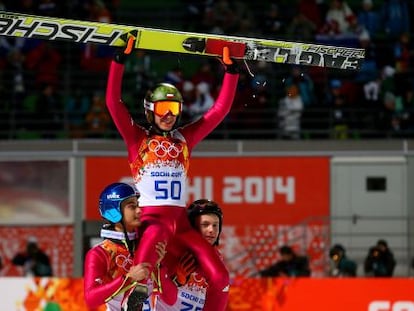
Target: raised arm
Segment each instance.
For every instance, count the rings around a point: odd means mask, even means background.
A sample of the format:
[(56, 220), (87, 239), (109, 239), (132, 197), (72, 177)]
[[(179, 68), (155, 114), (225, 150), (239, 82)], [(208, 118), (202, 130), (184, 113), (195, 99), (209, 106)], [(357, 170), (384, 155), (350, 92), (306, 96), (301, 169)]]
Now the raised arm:
[(117, 129), (127, 146), (128, 154), (128, 159), (131, 161), (135, 159), (137, 148), (133, 148), (145, 134), (144, 129), (134, 123), (134, 121), (127, 108), (121, 99), (123, 72), (124, 74), (124, 64), (126, 57), (126, 53), (123, 58), (121, 52), (116, 53), (113, 61), (111, 62), (108, 77), (106, 93), (106, 103), (108, 110)]
[(224, 119), (230, 111), (236, 93), (239, 76), (239, 69), (236, 61), (230, 58), (228, 49), (224, 48), (223, 53), (223, 58), (220, 60), (224, 66), (225, 72), (221, 88), (218, 96), (212, 107), (210, 109), (205, 115), (195, 122), (183, 128), (182, 132), (186, 139), (190, 150), (198, 143), (214, 130)]

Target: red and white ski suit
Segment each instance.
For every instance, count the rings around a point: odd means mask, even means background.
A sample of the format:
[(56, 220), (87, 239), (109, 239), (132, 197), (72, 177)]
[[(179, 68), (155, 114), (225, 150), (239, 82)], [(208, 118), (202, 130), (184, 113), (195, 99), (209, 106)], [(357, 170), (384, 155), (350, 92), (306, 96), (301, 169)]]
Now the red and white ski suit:
[(112, 61), (109, 73), (106, 96), (107, 106), (114, 122), (127, 147), (128, 155), (128, 160), (136, 186), (140, 193), (139, 203), (142, 210), (142, 236), (139, 247), (134, 258), (134, 263), (149, 262), (154, 266), (157, 259), (155, 245), (159, 242), (168, 241), (174, 236), (189, 249), (193, 252), (203, 270), (205, 276), (209, 285), (204, 311), (216, 311), (225, 310), (228, 298), (229, 276), (227, 269), (215, 251), (190, 224), (186, 212), (186, 184), (191, 152), (196, 145), (217, 127), (229, 112), (235, 95), (239, 74), (225, 73), (220, 93), (210, 110), (202, 117), (195, 122), (178, 129), (172, 131), (165, 136), (150, 132), (134, 123), (126, 107), (121, 100), (122, 79), (124, 70), (124, 65)]

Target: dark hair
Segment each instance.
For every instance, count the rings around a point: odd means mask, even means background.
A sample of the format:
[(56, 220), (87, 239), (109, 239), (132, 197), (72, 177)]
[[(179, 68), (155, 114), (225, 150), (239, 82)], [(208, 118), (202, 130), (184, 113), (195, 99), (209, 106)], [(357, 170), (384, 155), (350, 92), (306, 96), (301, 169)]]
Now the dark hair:
[(381, 239), (377, 241), (377, 246), (381, 246), (388, 247), (388, 246), (387, 242), (383, 239)]
[(223, 216), (222, 211), (216, 202), (206, 199), (200, 199), (191, 203), (187, 210), (190, 223), (192, 227), (198, 230), (196, 223), (196, 217), (207, 214), (216, 214), (219, 219), (219, 234), (217, 239), (214, 245), (219, 245), (219, 238), (222, 230)]
[(330, 250), (329, 255), (331, 258), (335, 256), (341, 256), (341, 257), (345, 255), (345, 248), (340, 244), (334, 244)]

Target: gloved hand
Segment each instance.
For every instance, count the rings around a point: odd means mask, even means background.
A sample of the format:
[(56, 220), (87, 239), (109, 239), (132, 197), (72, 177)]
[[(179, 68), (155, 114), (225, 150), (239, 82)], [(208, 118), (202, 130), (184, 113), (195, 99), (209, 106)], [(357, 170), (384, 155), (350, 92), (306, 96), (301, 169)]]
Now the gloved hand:
[(114, 61), (120, 64), (124, 64), (129, 55), (132, 53), (135, 43), (135, 37), (131, 36), (128, 39), (128, 40), (124, 49), (116, 51), (115, 55), (114, 56)]
[(225, 72), (232, 74), (238, 74), (241, 72), (237, 63), (234, 59), (230, 57), (230, 52), (228, 47), (224, 47), (223, 50), (223, 57), (218, 59), (220, 60), (220, 61), (223, 65)]
[(188, 252), (184, 254), (184, 255), (180, 260), (177, 266), (176, 275), (173, 279), (178, 286), (182, 286), (183, 285), (187, 282), (190, 275), (196, 270), (197, 266), (195, 257), (189, 252)]

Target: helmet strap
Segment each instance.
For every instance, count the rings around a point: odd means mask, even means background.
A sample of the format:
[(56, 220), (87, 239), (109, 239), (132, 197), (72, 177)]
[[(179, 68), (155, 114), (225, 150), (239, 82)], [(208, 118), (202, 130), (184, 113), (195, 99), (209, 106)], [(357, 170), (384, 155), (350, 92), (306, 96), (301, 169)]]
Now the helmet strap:
[(132, 258), (134, 257), (135, 245), (135, 241), (130, 239), (127, 230), (126, 232), (126, 227), (123, 220), (121, 220), (121, 223), (123, 227), (124, 239), (126, 246)]

